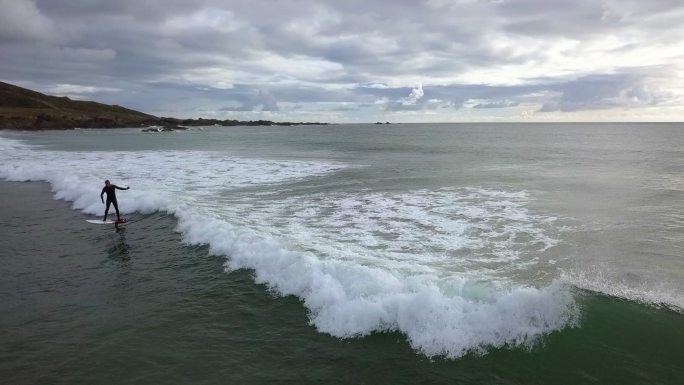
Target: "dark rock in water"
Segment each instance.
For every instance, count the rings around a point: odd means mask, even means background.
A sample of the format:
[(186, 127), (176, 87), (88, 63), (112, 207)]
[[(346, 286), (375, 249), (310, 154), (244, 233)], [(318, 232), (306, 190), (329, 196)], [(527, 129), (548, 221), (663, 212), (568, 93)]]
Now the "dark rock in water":
[(154, 126), (142, 129), (141, 131), (144, 132), (160, 133), (161, 132), (172, 132), (178, 130), (185, 130), (189, 129), (187, 127), (171, 125), (166, 125), (162, 127), (156, 126)]
[(164, 125), (162, 131), (167, 131), (182, 130), (186, 130), (189, 128), (185, 127), (176, 125)]

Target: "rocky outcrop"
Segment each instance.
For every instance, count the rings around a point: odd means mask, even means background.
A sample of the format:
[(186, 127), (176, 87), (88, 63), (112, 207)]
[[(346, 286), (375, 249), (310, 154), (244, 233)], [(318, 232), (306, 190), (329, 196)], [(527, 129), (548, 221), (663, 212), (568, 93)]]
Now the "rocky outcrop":
[(25, 116), (6, 116), (0, 115), (0, 129), (25, 130), (43, 130), (64, 129), (87, 128), (114, 128), (144, 126), (148, 125), (144, 121), (112, 118), (108, 117), (75, 117), (47, 115)]

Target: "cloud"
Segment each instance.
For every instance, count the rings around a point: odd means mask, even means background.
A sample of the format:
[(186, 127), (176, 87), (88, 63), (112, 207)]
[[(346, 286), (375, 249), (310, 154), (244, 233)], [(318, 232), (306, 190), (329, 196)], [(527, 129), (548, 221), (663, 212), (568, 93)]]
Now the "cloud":
[(422, 87), (422, 83), (419, 83), (416, 88), (413, 88), (410, 93), (408, 97), (404, 98), (401, 102), (405, 105), (414, 105), (424, 96), (424, 92)]
[(472, 109), (473, 108), (478, 109), (503, 108), (514, 107), (521, 105), (519, 101), (502, 100), (500, 101), (496, 101), (484, 103), (480, 103), (473, 105)]
[(50, 39), (52, 32), (52, 21), (42, 13), (36, 5), (34, 1), (26, 0), (0, 0), (0, 41), (11, 42), (30, 42)]
[(545, 102), (540, 108), (539, 112), (573, 112), (585, 110), (599, 110), (615, 108), (634, 108), (659, 105), (667, 102), (673, 98), (672, 93), (662, 91), (646, 84), (646, 79), (639, 74), (626, 74), (602, 75), (594, 75), (583, 77), (555, 87), (561, 94), (554, 100)]
[(279, 111), (280, 109), (277, 101), (274, 96), (267, 91), (259, 90), (257, 92), (252, 94), (237, 107), (225, 107), (220, 110), (224, 111)]
[(118, 92), (123, 91), (119, 88), (105, 87), (85, 86), (81, 85), (69, 84), (58, 84), (54, 86), (47, 89), (50, 93), (58, 95), (69, 95), (90, 94), (106, 92)]
[(353, 120), (367, 118), (372, 105), (378, 115), (410, 113), (437, 116), (446, 121), (477, 112), (477, 116), (514, 114), (514, 106), (559, 114), (598, 110), (655, 109), (665, 106), (684, 115), (682, 100), (684, 89), (684, 2), (673, 0), (638, 1), (634, 0), (581, 0), (570, 2), (540, 0), (493, 1), (459, 0), (345, 2), (333, 0), (304, 3), (293, 0), (273, 2), (246, 2), (235, 0), (112, 0), (0, 0), (0, 74), (9, 82), (28, 84), (47, 92), (66, 84), (95, 89), (121, 89), (120, 93), (92, 92), (98, 101), (113, 102), (148, 111), (164, 110), (171, 114), (194, 114), (200, 108), (215, 110), (227, 106), (238, 112), (265, 112), (291, 117), (290, 105), (298, 105), (297, 114), (337, 111)]
[[(407, 96), (403, 96), (397, 99), (390, 99), (385, 97), (381, 99), (381, 104), (386, 111), (400, 111), (404, 110), (417, 111), (425, 108), (426, 103), (423, 99), (425, 93), (421, 82), (416, 87), (412, 88)], [(388, 88), (371, 88), (371, 90), (391, 91)]]

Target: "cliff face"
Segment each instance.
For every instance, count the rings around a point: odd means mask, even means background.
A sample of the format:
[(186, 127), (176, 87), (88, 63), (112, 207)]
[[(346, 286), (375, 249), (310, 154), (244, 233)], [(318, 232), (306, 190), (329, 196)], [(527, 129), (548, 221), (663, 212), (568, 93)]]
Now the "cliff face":
[(96, 128), (132, 127), (153, 124), (159, 119), (154, 116), (146, 114), (119, 106), (102, 104), (90, 101), (77, 101), (64, 97), (51, 96), (5, 83), (0, 82), (0, 129), (34, 130), (51, 129)]

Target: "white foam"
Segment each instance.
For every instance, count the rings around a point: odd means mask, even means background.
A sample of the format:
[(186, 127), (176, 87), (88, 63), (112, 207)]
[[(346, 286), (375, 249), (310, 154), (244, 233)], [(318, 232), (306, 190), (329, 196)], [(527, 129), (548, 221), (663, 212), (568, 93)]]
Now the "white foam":
[[(539, 224), (554, 220), (530, 214), (527, 209), (528, 193), (470, 189), (422, 190), (396, 194), (371, 192), (322, 194), (277, 200), (258, 192), (249, 198), (236, 194), (226, 201), (225, 193), (243, 187), (280, 184), (334, 173), (345, 166), (329, 162), (307, 162), (238, 158), (219, 153), (194, 151), (88, 152), (44, 151), (0, 136), (0, 178), (16, 181), (37, 180), (50, 182), (57, 198), (73, 202), (73, 207), (89, 214), (101, 214), (100, 187), (106, 177), (121, 185), (130, 184), (133, 188), (118, 195), (123, 212), (163, 210), (178, 217), (178, 230), (188, 244), (208, 244), (212, 253), (227, 256), (227, 269), (253, 268), (256, 281), (268, 285), (275, 293), (300, 297), (309, 311), (311, 323), (320, 331), (343, 339), (388, 330), (404, 332), (413, 347), (427, 355), (461, 356), (470, 351), (481, 352), (488, 348), (532, 343), (540, 336), (576, 323), (579, 315), (570, 292), (559, 282), (540, 289), (505, 280), (505, 274), (487, 275), (491, 264), (485, 258), (514, 265), (525, 265), (528, 257), (556, 242)], [(231, 205), (217, 205), (217, 200)]]
[(227, 255), (229, 269), (253, 268), (257, 283), (264, 283), (281, 295), (294, 295), (302, 298), (310, 313), (311, 322), (321, 331), (342, 338), (361, 336), (380, 331), (396, 330), (405, 333), (413, 346), (429, 356), (440, 355), (458, 357), (470, 351), (481, 351), (490, 346), (516, 345), (532, 343), (539, 336), (577, 323), (578, 313), (571, 295), (561, 284), (555, 284), (543, 289), (520, 287), (502, 291), (455, 277), (437, 279), (430, 275), (409, 275), (341, 260), (321, 260), (308, 253), (296, 253), (284, 249), (274, 242), (243, 234), (236, 228), (218, 220), (207, 221), (204, 217), (193, 217), (180, 214), (179, 229), (190, 244), (209, 244), (212, 253)]
[[(463, 188), (461, 189), (419, 190), (402, 193), (361, 192), (312, 194), (305, 199), (298, 197), (267, 199), (261, 196), (242, 196), (230, 201), (228, 206), (222, 209), (224, 214), (261, 233), (267, 233), (287, 244), (304, 245), (306, 250), (314, 251), (319, 258), (350, 260), (370, 266), (386, 266), (390, 264), (396, 269), (410, 269), (414, 274), (419, 267), (423, 272), (445, 277), (457, 272), (481, 279), (508, 278), (513, 270), (527, 269), (529, 264), (537, 263), (538, 254), (559, 242), (546, 231), (555, 219), (529, 213), (527, 206), (529, 198), (526, 192), (506, 193)], [(495, 194), (502, 200), (491, 201)], [(282, 220), (274, 227), (274, 220)]]
[(578, 288), (649, 305), (662, 306), (679, 312), (684, 313), (684, 289), (680, 282), (678, 286), (663, 282), (650, 282), (642, 280), (628, 280), (606, 272), (611, 270), (601, 267), (593, 266), (593, 268), (575, 269), (563, 271), (560, 278), (562, 282), (572, 285)]

